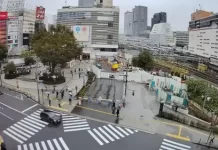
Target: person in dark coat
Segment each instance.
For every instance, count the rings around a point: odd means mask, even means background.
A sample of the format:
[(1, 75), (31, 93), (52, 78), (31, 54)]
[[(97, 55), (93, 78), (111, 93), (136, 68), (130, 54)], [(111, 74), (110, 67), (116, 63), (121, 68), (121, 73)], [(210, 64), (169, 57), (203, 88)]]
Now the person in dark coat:
[(112, 103), (112, 114), (115, 114), (115, 110), (116, 104), (114, 100)]
[(63, 100), (64, 94), (64, 90), (62, 90), (61, 93), (61, 97)]
[(119, 118), (120, 108), (121, 107), (118, 107), (116, 112), (117, 116), (117, 118)]
[(1, 150), (7, 150), (6, 147), (5, 143), (3, 143), (5, 142), (1, 143)]
[(58, 98), (59, 93), (60, 92), (56, 91), (56, 98)]

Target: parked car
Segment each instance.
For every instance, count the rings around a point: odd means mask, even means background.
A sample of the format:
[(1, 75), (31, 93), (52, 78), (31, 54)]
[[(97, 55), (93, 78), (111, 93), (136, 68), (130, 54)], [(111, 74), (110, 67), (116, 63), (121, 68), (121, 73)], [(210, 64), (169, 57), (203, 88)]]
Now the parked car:
[(62, 115), (57, 113), (50, 110), (45, 110), (47, 109), (43, 110), (40, 114), (40, 119), (47, 122), (51, 124), (57, 125), (57, 124), (61, 123), (62, 117)]

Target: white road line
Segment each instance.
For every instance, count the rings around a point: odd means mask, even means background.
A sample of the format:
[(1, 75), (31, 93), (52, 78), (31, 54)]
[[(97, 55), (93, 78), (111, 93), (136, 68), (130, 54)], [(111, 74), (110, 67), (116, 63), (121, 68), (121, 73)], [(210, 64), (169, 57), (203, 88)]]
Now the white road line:
[(89, 134), (98, 142), (101, 146), (104, 145), (100, 140), (100, 138), (99, 140), (97, 136), (95, 136), (95, 134), (90, 130), (88, 130)]
[(37, 132), (39, 131), (37, 130), (32, 128), (20, 122), (17, 122), (18, 124), (32, 131)]
[(70, 150), (64, 141), (63, 138), (59, 138), (59, 140), (64, 148), (64, 150)]
[(23, 146), (24, 150), (28, 150), (27, 145), (25, 143)]
[(43, 148), (43, 150), (48, 150), (44, 141), (42, 141), (41, 144)]
[(79, 120), (75, 120), (67, 121), (63, 121), (63, 123), (68, 123), (75, 122), (79, 122), (86, 121), (86, 119), (83, 119)]
[(4, 105), (4, 106), (13, 110), (17, 112), (27, 116), (27, 114), (21, 112), (5, 104), (0, 102), (0, 104)]
[(11, 97), (12, 97), (16, 99), (24, 101), (22, 100), (24, 99), (20, 99), (15, 96), (5, 93), (4, 94)]
[(35, 145), (37, 150), (40, 150), (40, 147), (38, 142), (36, 142)]
[(62, 150), (59, 144), (56, 139), (53, 139), (54, 144), (55, 143), (57, 150)]
[[(24, 120), (21, 120), (21, 122), (30, 126), (33, 127), (33, 132), (34, 130), (36, 131), (34, 132), (39, 132), (37, 131), (43, 129), (39, 127), (34, 125), (35, 124), (32, 124)], [(34, 129), (39, 129), (37, 130)]]
[(128, 136), (130, 134), (128, 133), (120, 127), (116, 126), (118, 129), (126, 135)]
[(74, 118), (66, 118), (62, 119), (63, 121), (72, 120), (77, 120), (82, 118), (76, 117)]
[(22, 150), (21, 145), (16, 146), (18, 147), (18, 150)]
[(16, 128), (12, 126), (9, 128), (11, 128), (17, 132), (29, 138), (31, 138), (31, 136)]
[(95, 129), (93, 129), (94, 131), (104, 142), (109, 143), (109, 141), (105, 138), (103, 138), (105, 137), (101, 135), (100, 132), (99, 132)]
[(64, 127), (64, 129), (75, 128), (82, 127), (86, 127), (90, 125), (87, 124), (83, 125), (71, 126)]
[(1, 114), (7, 118), (11, 120), (13, 120), (13, 119), (1, 112), (0, 113)]
[(126, 137), (122, 134), (111, 125), (109, 124), (108, 126), (115, 132), (123, 138)]
[(110, 129), (105, 126), (103, 126), (107, 131), (117, 139), (120, 139), (117, 135), (113, 133)]
[(35, 133), (25, 129), (25, 128), (22, 127), (16, 124), (13, 125), (20, 129), (32, 135), (36, 134)]
[(48, 123), (35, 118), (30, 116), (27, 117), (37, 121), (46, 125), (48, 125)]
[(8, 131), (14, 135), (25, 141), (28, 139), (24, 137), (23, 136), (18, 134), (12, 130), (8, 128), (7, 131)]
[(40, 115), (41, 112), (36, 112), (33, 114)]
[(134, 134), (134, 132), (127, 128), (125, 128), (129, 133)]
[(29, 144), (30, 150), (34, 150), (33, 144), (31, 143)]
[(45, 127), (45, 125), (38, 123), (30, 119), (26, 118), (23, 119), (26, 120), (33, 123), (33, 124), (43, 127)]
[(164, 140), (164, 141), (175, 145), (181, 146), (187, 148), (189, 148), (190, 150), (191, 146), (186, 145), (182, 144), (172, 141), (165, 139)]
[(189, 149), (185, 148), (171, 144), (164, 142), (162, 142), (163, 147), (164, 146), (167, 146), (171, 148), (174, 148), (178, 150), (187, 150)]
[(108, 134), (100, 127), (98, 129), (109, 139), (112, 141), (114, 141), (114, 139)]
[(80, 118), (79, 117), (73, 116), (68, 116), (70, 115), (66, 116), (65, 115), (61, 117), (66, 118), (74, 118), (72, 117), (76, 118)]
[(40, 119), (40, 116), (33, 114), (31, 114), (31, 116), (37, 119)]
[(73, 123), (63, 124), (63, 126), (76, 125), (83, 124), (87, 124), (87, 122), (81, 122), (77, 123)]
[(50, 140), (47, 140), (47, 142), (49, 146), (50, 150), (55, 150)]
[(4, 133), (12, 138), (21, 144), (24, 142), (19, 139), (15, 137), (11, 134), (8, 132), (4, 130), (3, 133)]
[(91, 129), (88, 127), (86, 128), (82, 128), (72, 129), (64, 130), (64, 132), (69, 132), (76, 131), (87, 130)]
[(161, 144), (161, 148), (165, 149), (166, 150), (176, 150), (162, 145)]
[(36, 104), (22, 111), (22, 113), (23, 113), (37, 106), (39, 104)]

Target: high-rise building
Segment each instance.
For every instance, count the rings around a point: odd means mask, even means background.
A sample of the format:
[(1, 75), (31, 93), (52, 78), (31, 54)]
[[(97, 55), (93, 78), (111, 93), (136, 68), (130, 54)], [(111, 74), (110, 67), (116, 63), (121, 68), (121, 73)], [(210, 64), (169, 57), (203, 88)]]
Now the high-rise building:
[(198, 20), (203, 18), (208, 17), (214, 14), (212, 13), (214, 12), (210, 12), (202, 10), (196, 10), (196, 12), (192, 13), (191, 16), (191, 21)]
[(117, 54), (118, 46), (119, 24), (119, 7), (101, 8), (94, 7), (90, 8), (70, 7), (62, 7), (64, 8), (58, 10), (57, 19), (57, 24), (61, 24), (66, 26), (74, 32), (74, 35), (77, 40), (84, 48), (89, 50), (82, 52), (89, 54), (91, 59), (92, 58), (96, 58), (95, 57), (104, 55), (107, 56), (113, 56)]
[(218, 13), (217, 13), (213, 15), (202, 19), (191, 21), (189, 23), (189, 44), (188, 51), (193, 54), (204, 57), (209, 58), (216, 58), (218, 63), (218, 23), (217, 25), (218, 19)]
[(173, 32), (175, 40), (175, 41), (176, 46), (185, 47), (183, 46), (188, 46), (189, 40), (189, 35), (188, 31), (176, 31), (174, 32)]
[(133, 20), (133, 16), (132, 12), (127, 11), (126, 13), (125, 11), (124, 18), (124, 34), (127, 36), (132, 36), (132, 28)]
[(78, 7), (93, 7), (94, 5), (95, 0), (79, 0), (78, 3)]
[(134, 7), (132, 13), (133, 11), (133, 36), (138, 36), (140, 33), (148, 31), (147, 30), (147, 7), (145, 6), (135, 6), (135, 9)]
[(154, 14), (152, 19), (151, 20), (151, 29), (152, 29), (154, 24), (162, 23), (166, 23), (167, 21), (167, 14), (164, 12), (159, 12), (161, 13), (156, 13)]

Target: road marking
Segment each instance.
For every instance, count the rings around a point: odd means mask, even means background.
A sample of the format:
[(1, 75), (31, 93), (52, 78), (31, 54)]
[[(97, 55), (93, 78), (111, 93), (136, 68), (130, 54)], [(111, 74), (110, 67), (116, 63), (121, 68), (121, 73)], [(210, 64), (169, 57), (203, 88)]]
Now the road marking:
[(28, 150), (27, 145), (25, 143), (23, 146), (24, 150)]
[(46, 125), (48, 125), (48, 123), (35, 118), (30, 116), (27, 117), (37, 121)]
[(6, 130), (20, 138), (21, 139), (25, 141), (28, 139), (18, 134), (9, 128)]
[(86, 127), (90, 125), (87, 124), (83, 125), (71, 126), (64, 127), (64, 129), (75, 128), (82, 127)]
[(133, 134), (134, 132), (127, 128), (125, 128), (129, 133)]
[(111, 131), (109, 130), (110, 129), (105, 126), (102, 127), (104, 128), (112, 135), (117, 139), (120, 139), (118, 136)]
[(43, 149), (44, 150), (48, 150), (44, 141), (41, 142)]
[(50, 140), (47, 140), (47, 142), (50, 148), (50, 150), (55, 150)]
[(189, 146), (182, 144), (172, 141), (165, 139), (163, 140), (169, 143), (183, 147), (188, 148), (189, 148), (190, 150), (191, 146)]
[(53, 139), (54, 144), (55, 143), (57, 150), (62, 150), (56, 139)]
[(35, 145), (37, 150), (40, 150), (40, 147), (38, 142), (36, 142)]
[(64, 148), (64, 150), (70, 150), (67, 146), (63, 139), (64, 138), (59, 138), (59, 140)]
[(22, 150), (21, 147), (21, 145), (16, 146), (18, 147), (18, 150)]
[(87, 130), (91, 129), (88, 127), (86, 128), (82, 128), (74, 129), (64, 130), (64, 132), (69, 132), (76, 131)]
[(81, 122), (86, 121), (86, 119), (83, 119), (79, 120), (75, 120), (67, 121), (63, 121), (63, 123), (68, 123), (77, 122)]
[(118, 129), (126, 135), (128, 136), (130, 134), (125, 131), (120, 127), (116, 126)]
[(0, 104), (4, 105), (4, 106), (9, 108), (17, 112), (27, 116), (28, 115), (15, 109), (5, 104), (0, 102)]
[[(22, 123), (23, 121), (23, 123), (28, 125), (36, 129), (41, 130), (42, 128), (39, 127), (31, 123), (29, 123), (29, 122), (25, 120), (21, 120)], [(36, 131), (37, 131), (38, 130), (36, 130)]]
[(17, 122), (18, 124), (24, 127), (26, 127), (26, 128), (35, 132), (38, 132), (38, 130), (36, 130), (20, 122)]
[(70, 118), (66, 118), (62, 119), (63, 121), (72, 120), (76, 120), (81, 118), (78, 117), (74, 117)]
[(180, 135), (180, 137), (177, 135), (171, 134), (167, 133), (169, 134), (165, 134), (170, 137), (171, 137), (182, 140), (186, 141), (190, 141), (190, 139), (186, 137), (181, 137)]
[(30, 150), (34, 150), (33, 144), (31, 143), (29, 144)]
[(109, 124), (108, 126), (119, 135), (123, 138), (126, 137), (118, 131), (112, 126)]
[(76, 123), (73, 123), (63, 124), (63, 126), (76, 125), (83, 124), (87, 124), (87, 122), (80, 122)]
[(13, 121), (13, 119), (1, 112), (0, 113), (1, 114), (7, 118)]
[(16, 124), (13, 125), (20, 129), (32, 135), (36, 134), (35, 133), (25, 129), (25, 128), (22, 127)]
[(98, 138), (99, 137), (95, 136), (95, 134), (90, 130), (88, 130), (89, 134), (98, 142), (101, 146), (104, 145)]
[(28, 108), (21, 112), (23, 113), (37, 106), (39, 104), (36, 104)]
[(45, 125), (35, 122), (30, 119), (26, 118), (23, 119), (26, 120), (36, 125), (43, 127), (45, 127)]
[(106, 143), (110, 143), (109, 142), (105, 137), (104, 139), (104, 135), (103, 137), (96, 129), (93, 129), (96, 134)]
[(19, 98), (16, 96), (11, 95), (6, 93), (2, 93), (8, 96), (12, 97), (16, 99), (24, 101), (23, 100), (23, 96), (20, 97), (22, 98)]
[(112, 141), (114, 141), (114, 139), (108, 134), (100, 127), (99, 128), (99, 129), (106, 137)]
[(15, 140), (21, 144), (24, 142), (13, 136), (13, 135), (8, 132), (4, 130), (3, 133), (4, 133), (10, 137)]
[(31, 114), (32, 117), (36, 117), (34, 118), (40, 119), (40, 117), (34, 114)]
[(31, 136), (16, 128), (12, 126), (9, 128), (11, 128), (17, 132), (29, 138), (31, 138)]

